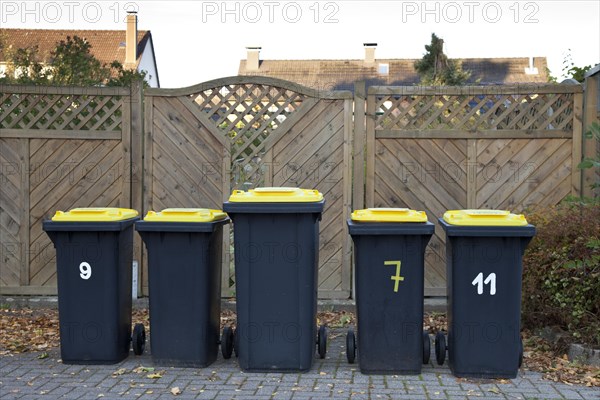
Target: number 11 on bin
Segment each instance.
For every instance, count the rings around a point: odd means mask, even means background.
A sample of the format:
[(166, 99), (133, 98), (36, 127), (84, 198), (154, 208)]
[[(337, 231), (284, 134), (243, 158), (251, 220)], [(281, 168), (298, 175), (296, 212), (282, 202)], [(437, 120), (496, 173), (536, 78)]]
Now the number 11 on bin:
[(490, 295), (496, 295), (496, 273), (490, 273), (484, 281), (483, 275), (481, 271), (472, 282), (472, 286), (477, 286), (477, 294), (481, 296), (484, 292), (484, 285), (490, 285)]
[(386, 265), (396, 266), (396, 271), (395, 275), (392, 275), (390, 279), (395, 282), (394, 283), (394, 292), (398, 292), (399, 286), (400, 281), (404, 281), (404, 277), (400, 276), (401, 270), (401, 261), (386, 261), (385, 260), (384, 265), (388, 266)]

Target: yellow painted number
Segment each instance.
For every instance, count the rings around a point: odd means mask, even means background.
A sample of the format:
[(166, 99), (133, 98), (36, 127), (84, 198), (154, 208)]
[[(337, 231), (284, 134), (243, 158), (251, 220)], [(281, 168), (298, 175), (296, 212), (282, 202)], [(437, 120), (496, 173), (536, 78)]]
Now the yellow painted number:
[(390, 279), (395, 282), (394, 283), (394, 292), (398, 292), (399, 286), (400, 281), (404, 281), (404, 277), (401, 276), (401, 261), (386, 261), (385, 260), (384, 265), (396, 266), (396, 270), (395, 275), (392, 275)]

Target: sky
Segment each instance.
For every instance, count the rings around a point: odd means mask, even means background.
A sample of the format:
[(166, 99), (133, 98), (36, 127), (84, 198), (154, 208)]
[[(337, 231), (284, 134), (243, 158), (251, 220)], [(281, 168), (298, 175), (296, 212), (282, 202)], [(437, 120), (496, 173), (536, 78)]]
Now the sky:
[(355, 0), (321, 1), (312, 0), (218, 1), (21, 1), (0, 0), (0, 28), (78, 29), (125, 29), (126, 10), (137, 10), (139, 20), (138, 29), (152, 32), (161, 86), (173, 88), (189, 86), (209, 80), (237, 74), (240, 60), (246, 59), (246, 46), (262, 46), (261, 59), (362, 59), (364, 55), (363, 43), (374, 42), (378, 44), (376, 58), (421, 58), (433, 32), (444, 39), (446, 55), (453, 58), (504, 57), (546, 57), (552, 74), (560, 78), (563, 62), (568, 53), (576, 66), (594, 65), (600, 62), (600, 0), (570, 1), (470, 1), (377, 1)]

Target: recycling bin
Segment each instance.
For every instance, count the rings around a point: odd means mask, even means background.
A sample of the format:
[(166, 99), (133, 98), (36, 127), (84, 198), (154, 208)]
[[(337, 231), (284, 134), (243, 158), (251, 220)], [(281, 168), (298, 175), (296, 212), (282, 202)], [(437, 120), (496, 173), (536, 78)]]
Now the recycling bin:
[(529, 242), (535, 234), (535, 227), (528, 224), (524, 216), (514, 214), (504, 210), (453, 210), (446, 212), (439, 222), (446, 233), (447, 293), (448, 338), (441, 332), (437, 333), (435, 346), (437, 362), (443, 364), (447, 349), (450, 369), (457, 377), (481, 378), (515, 378), (522, 361), (523, 346), (520, 334), (520, 313), (522, 270), (522, 256)]
[(323, 196), (319, 191), (294, 188), (258, 188), (247, 191), (234, 191), (223, 207), (233, 221), (234, 234), (237, 323), (235, 335), (235, 348), (241, 369), (248, 371), (277, 371), (284, 372), (305, 371), (311, 368), (317, 343), (320, 358), (326, 357), (326, 327), (316, 328), (318, 258), (319, 244), (319, 223), (324, 206)]
[(56, 252), (61, 357), (64, 364), (114, 364), (128, 357), (132, 339), (134, 354), (142, 354), (145, 342), (145, 333), (143, 325), (137, 324), (131, 337), (133, 232), (133, 226), (138, 217), (137, 210), (110, 208), (76, 208), (67, 212), (57, 211), (51, 219), (43, 221), (43, 229), (53, 242)]
[[(221, 271), (223, 232), (222, 226), (230, 222), (226, 214), (219, 210), (201, 209), (166, 209), (160, 212), (149, 211), (143, 221), (137, 221), (135, 226), (147, 248), (148, 258), (149, 303), (151, 352), (153, 362), (158, 365), (185, 367), (205, 367), (216, 361), (219, 344), (221, 293)], [(231, 355), (233, 342), (233, 334), (230, 327), (224, 327), (221, 343), (223, 356), (228, 359)]]
[(427, 332), (423, 331), (424, 261), (425, 248), (434, 232), (434, 225), (428, 221), (425, 212), (399, 208), (373, 208), (354, 211), (347, 223), (354, 245), (356, 293), (356, 310), (358, 341), (352, 328), (346, 334), (346, 354), (349, 362), (354, 363), (357, 350), (360, 370), (365, 374), (420, 374), (422, 363), (428, 363), (430, 356), (430, 339)]

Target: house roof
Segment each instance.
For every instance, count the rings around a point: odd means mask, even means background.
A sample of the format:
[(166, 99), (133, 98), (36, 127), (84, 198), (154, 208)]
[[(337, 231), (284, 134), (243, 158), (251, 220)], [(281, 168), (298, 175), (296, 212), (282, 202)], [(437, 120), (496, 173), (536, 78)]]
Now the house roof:
[[(77, 36), (89, 42), (92, 46), (90, 50), (91, 54), (103, 64), (109, 64), (116, 60), (125, 65), (125, 52), (126, 30), (56, 30), (34, 29), (0, 29), (0, 34), (5, 41), (6, 46), (11, 46), (15, 48), (23, 48), (37, 45), (43, 62), (47, 62), (51, 58), (51, 53), (55, 48), (57, 43), (62, 40), (66, 40), (67, 36), (73, 37)], [(151, 36), (150, 31), (137, 31), (137, 52), (136, 69), (139, 64), (144, 49)], [(0, 62), (5, 62), (3, 51), (0, 51)]]
[[(380, 85), (391, 85), (398, 86), (415, 84), (419, 82), (419, 77), (414, 68), (415, 59), (376, 59), (374, 64), (367, 64), (362, 60), (261, 60), (258, 70), (250, 71), (246, 70), (246, 60), (241, 60), (238, 75), (253, 75), (274, 77), (290, 81), (316, 89), (327, 90), (353, 90), (354, 82), (363, 80), (367, 82), (367, 86)], [(518, 83), (547, 82), (548, 77), (547, 68), (547, 61), (545, 57), (535, 57), (534, 66), (538, 69), (538, 74), (526, 74), (525, 70), (529, 67), (529, 58), (469, 58), (461, 60), (463, 69), (471, 71), (470, 81), (474, 82), (478, 80), (482, 84), (505, 83)], [(388, 64), (389, 72), (386, 76), (377, 72), (380, 64)]]

